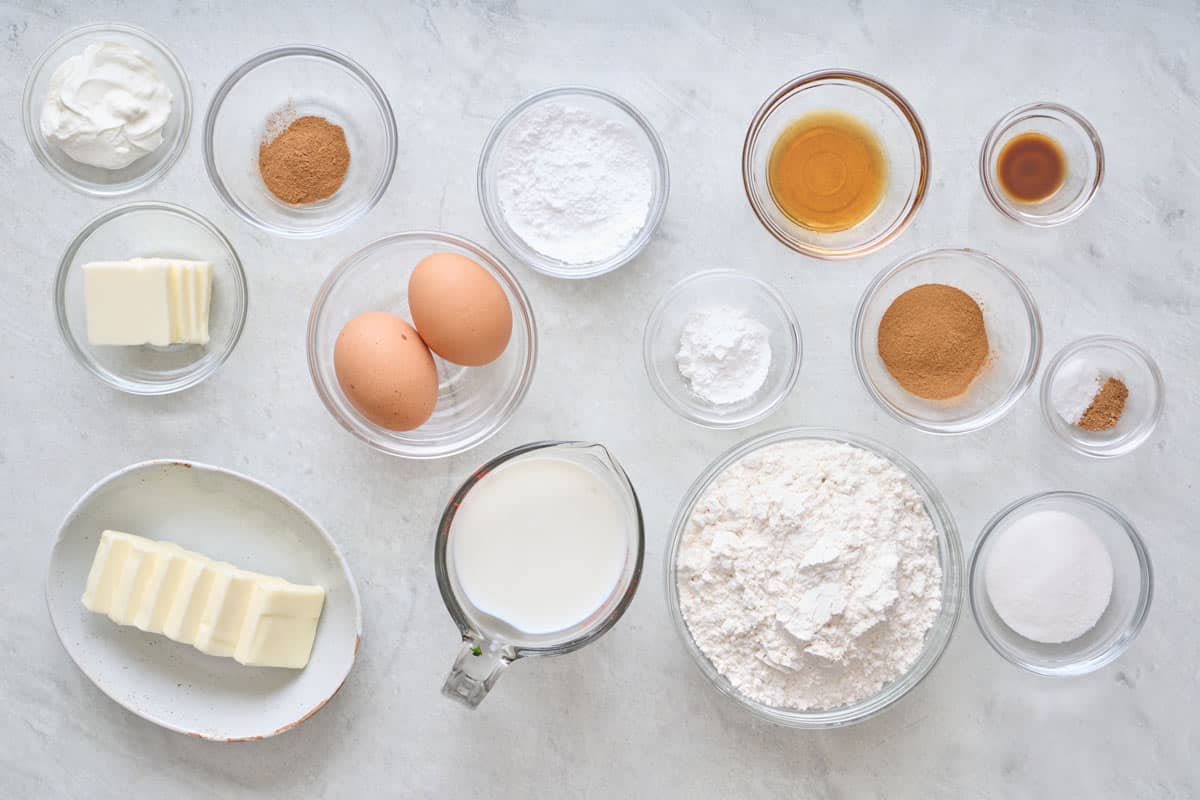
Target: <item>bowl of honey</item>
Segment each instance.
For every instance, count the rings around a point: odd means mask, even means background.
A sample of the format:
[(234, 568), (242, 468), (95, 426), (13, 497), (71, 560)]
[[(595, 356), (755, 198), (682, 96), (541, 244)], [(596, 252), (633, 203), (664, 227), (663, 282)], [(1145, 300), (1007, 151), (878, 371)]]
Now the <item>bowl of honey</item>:
[(827, 70), (803, 75), (781, 86), (762, 104), (749, 126), (743, 149), (742, 170), (747, 197), (756, 216), (772, 235), (794, 250), (819, 259), (838, 260), (861, 256), (877, 251), (898, 237), (913, 219), (925, 196), (929, 180), (929, 149), (923, 125), (907, 101), (896, 90), (873, 77), (848, 70)]
[(1008, 112), (988, 133), (981, 151), (979, 169), (985, 192), (992, 205), (1013, 220), (1036, 227), (1049, 227), (1063, 224), (1078, 217), (1089, 205), (1102, 182), (1105, 166), (1102, 144), (1094, 128), (1078, 113), (1064, 106), (1052, 103), (1033, 103)]

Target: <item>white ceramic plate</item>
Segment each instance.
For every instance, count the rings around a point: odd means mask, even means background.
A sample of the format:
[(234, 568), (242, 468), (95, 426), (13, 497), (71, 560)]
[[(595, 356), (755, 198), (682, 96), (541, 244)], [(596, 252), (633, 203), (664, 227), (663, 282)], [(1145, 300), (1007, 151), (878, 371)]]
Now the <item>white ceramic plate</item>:
[[(107, 695), (133, 713), (168, 729), (207, 739), (227, 741), (262, 739), (290, 730), (317, 712), (340, 688), (353, 665), (361, 637), (361, 608), (357, 590), (346, 562), (331, 538), (314, 519), (278, 491), (232, 471), (196, 463), (160, 460), (134, 464), (101, 480), (78, 501), (60, 527), (51, 555), (46, 588), (50, 616), (60, 640), (80, 669)], [(170, 639), (111, 622), (107, 617), (86, 611), (80, 601), (101, 532), (108, 528), (172, 542), (210, 557), (298, 583), (322, 585), (328, 593), (308, 666), (302, 670), (245, 667), (228, 658), (212, 657)]]

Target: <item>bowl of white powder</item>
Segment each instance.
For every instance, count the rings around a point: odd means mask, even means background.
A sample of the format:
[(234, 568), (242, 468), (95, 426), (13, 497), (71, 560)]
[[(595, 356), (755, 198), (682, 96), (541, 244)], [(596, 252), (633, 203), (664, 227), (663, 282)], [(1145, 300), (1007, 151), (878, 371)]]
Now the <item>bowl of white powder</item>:
[(693, 484), (676, 515), (665, 567), (670, 610), (686, 647), (701, 671), (719, 690), (759, 716), (789, 727), (820, 729), (855, 724), (882, 712), (914, 688), (935, 666), (949, 642), (963, 601), (963, 558), (954, 520), (938, 492), (924, 475), (901, 455), (871, 440), (830, 429), (789, 428), (752, 438), (720, 456)]
[(539, 272), (561, 278), (588, 278), (614, 270), (637, 256), (647, 246), (663, 216), (669, 191), (669, 176), (665, 149), (651, 125), (632, 105), (610, 93), (588, 87), (566, 86), (540, 92), (517, 104), (496, 123), (484, 144), (478, 167), (478, 197), (487, 227), (510, 253)]
[(648, 378), (657, 395), (673, 410), (693, 423), (712, 429), (744, 427), (764, 419), (782, 405), (797, 381), (802, 359), (802, 340), (799, 324), (792, 308), (777, 290), (760, 279), (733, 270), (717, 269), (692, 274), (671, 287), (651, 312), (643, 336), (643, 355)]

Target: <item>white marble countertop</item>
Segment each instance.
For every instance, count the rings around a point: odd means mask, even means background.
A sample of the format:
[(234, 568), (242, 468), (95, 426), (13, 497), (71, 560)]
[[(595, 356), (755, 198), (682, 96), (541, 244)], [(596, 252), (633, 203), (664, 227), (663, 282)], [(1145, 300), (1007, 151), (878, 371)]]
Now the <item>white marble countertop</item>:
[[(0, 7), (0, 182), (8, 194), (0, 221), (0, 402), (7, 417), (0, 427), (0, 585), (9, 587), (0, 608), (0, 797), (634, 797), (1190, 798), (1200, 796), (1200, 638), (1194, 632), (1200, 586), (1196, 457), (1200, 372), (1195, 365), (1200, 233), (1200, 12), (1193, 3), (952, 2), (902, 11), (898, 3), (417, 2), (331, 11), (325, 2), (125, 3), (22, 0)], [(1157, 569), (1153, 609), (1138, 642), (1119, 662), (1083, 679), (1047, 680), (1022, 673), (992, 653), (966, 609), (944, 659), (927, 680), (887, 714), (858, 727), (814, 734), (762, 724), (712, 689), (692, 664), (667, 617), (661, 565), (670, 517), (689, 483), (716, 454), (753, 433), (787, 424), (831, 425), (875, 437), (909, 455), (943, 491), (969, 549), (984, 521), (1011, 499), (1053, 487), (1090, 491), (1119, 505), (1141, 529)], [(494, 247), (475, 201), (475, 159), (490, 125), (506, 108), (535, 90), (566, 82), (591, 83), (625, 96), (658, 128), (671, 159), (673, 194), (659, 236), (636, 262), (600, 279), (567, 284), (518, 269), (540, 322), (542, 355), (531, 393), (510, 426), (472, 453), (426, 465), (375, 455), (336, 425), (317, 399), (304, 360), (304, 321), (319, 282), (340, 259), (380, 235), (412, 228), (443, 228)], [(344, 548), (363, 594), (366, 633), (357, 669), (327, 708), (292, 733), (250, 745), (214, 745), (162, 730), (118, 708), (76, 669), (54, 637), (42, 595), (50, 541), (66, 509), (96, 480), (125, 464), (161, 455), (191, 458), (242, 470), (293, 495), (324, 523)], [(56, 330), (50, 292), (59, 255), (86, 221), (113, 204), (74, 193), (44, 172), (24, 139), (18, 111), (25, 72), (43, 48), (66, 29), (105, 18), (138, 24), (165, 39), (189, 71), (197, 108), (186, 153), (165, 179), (134, 197), (182, 202), (208, 216), (230, 236), (248, 268), (251, 303), (246, 333), (229, 362), (202, 386), (169, 398), (132, 398), (107, 389), (72, 361)], [(973, 245), (1015, 268), (1041, 303), (1048, 356), (1076, 337), (1097, 332), (1123, 335), (1151, 349), (1168, 382), (1168, 412), (1151, 440), (1134, 454), (1106, 463), (1077, 457), (1051, 438), (1031, 391), (1001, 423), (977, 435), (940, 439), (905, 428), (874, 405), (854, 375), (848, 340), (853, 307), (871, 275), (902, 256), (935, 245)], [(649, 547), (641, 592), (618, 627), (584, 652), (514, 665), (476, 713), (438, 696), (458, 640), (436, 590), (431, 562), (433, 526), (450, 492), (476, 464), (516, 444), (552, 436), (602, 440), (623, 462), (643, 498)], [(392, 99), (401, 132), (399, 167), (386, 197), (367, 218), (338, 235), (308, 243), (275, 239), (242, 223), (220, 203), (201, 167), (200, 122), (216, 85), (242, 60), (273, 45), (304, 41), (344, 50), (372, 71)], [(816, 263), (784, 249), (755, 221), (742, 192), (738, 158), (745, 127), (761, 100), (785, 79), (823, 66), (852, 66), (892, 82), (922, 115), (932, 144), (932, 189), (912, 228), (884, 252), (853, 263)], [(649, 389), (639, 352), (642, 324), (660, 292), (683, 275), (710, 266), (736, 266), (773, 281), (796, 307), (807, 345), (801, 381), (781, 411), (748, 431), (709, 433), (674, 416)], [(1059, 100), (1088, 116), (1105, 142), (1109, 173), (1085, 216), (1059, 229), (1032, 230), (1008, 221), (987, 204), (977, 176), (978, 149), (989, 126), (1010, 108), (1039, 99)]]

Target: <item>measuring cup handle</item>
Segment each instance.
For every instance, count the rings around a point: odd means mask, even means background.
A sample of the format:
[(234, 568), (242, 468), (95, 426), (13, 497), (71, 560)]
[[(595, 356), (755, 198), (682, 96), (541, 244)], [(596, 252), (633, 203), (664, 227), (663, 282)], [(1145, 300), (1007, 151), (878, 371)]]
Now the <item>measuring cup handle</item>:
[(493, 644), (485, 640), (465, 637), (462, 645), (442, 688), (442, 694), (471, 708), (477, 707), (512, 659), (507, 657)]

